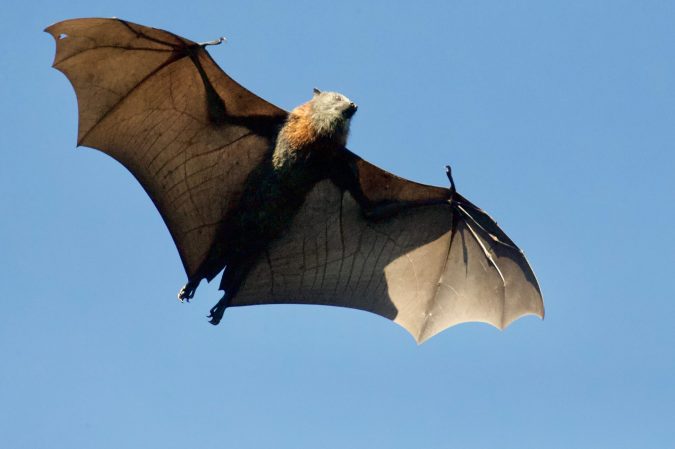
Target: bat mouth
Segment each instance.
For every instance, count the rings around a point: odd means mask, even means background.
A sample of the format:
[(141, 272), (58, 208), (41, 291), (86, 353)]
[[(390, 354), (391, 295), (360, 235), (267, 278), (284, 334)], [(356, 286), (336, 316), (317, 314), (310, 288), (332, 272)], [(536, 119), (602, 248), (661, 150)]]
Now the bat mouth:
[(344, 117), (349, 118), (351, 118), (356, 112), (358, 108), (357, 104), (351, 103), (350, 104), (343, 112)]

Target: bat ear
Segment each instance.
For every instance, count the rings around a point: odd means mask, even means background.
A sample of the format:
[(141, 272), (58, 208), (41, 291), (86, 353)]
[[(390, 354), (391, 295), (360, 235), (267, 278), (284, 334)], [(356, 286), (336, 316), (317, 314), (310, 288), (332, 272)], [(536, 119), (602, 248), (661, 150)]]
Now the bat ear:
[(313, 88), (313, 96), (317, 96), (317, 95), (321, 94), (321, 92), (318, 88), (314, 87), (316, 88)]

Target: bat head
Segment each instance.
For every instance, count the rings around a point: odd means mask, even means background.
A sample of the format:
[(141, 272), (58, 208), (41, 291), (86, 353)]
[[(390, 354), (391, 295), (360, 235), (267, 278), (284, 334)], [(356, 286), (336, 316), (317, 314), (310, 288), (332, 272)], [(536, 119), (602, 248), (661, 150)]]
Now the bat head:
[(311, 108), (311, 117), (315, 128), (319, 134), (334, 135), (344, 134), (345, 139), (348, 132), (350, 121), (357, 110), (357, 105), (344, 95), (339, 93), (326, 91), (322, 92), (314, 88), (314, 95), (310, 102)]

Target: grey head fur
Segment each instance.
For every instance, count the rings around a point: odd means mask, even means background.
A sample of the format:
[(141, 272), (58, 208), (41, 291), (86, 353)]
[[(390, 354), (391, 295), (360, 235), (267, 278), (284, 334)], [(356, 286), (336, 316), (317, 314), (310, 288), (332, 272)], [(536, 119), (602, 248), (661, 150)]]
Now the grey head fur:
[(314, 95), (311, 104), (311, 116), (312, 122), (316, 130), (318, 135), (337, 137), (345, 142), (349, 131), (350, 121), (358, 107), (346, 96), (337, 92), (328, 91), (324, 92), (314, 89)]
[[(358, 108), (349, 98), (336, 92), (322, 92), (315, 88), (312, 100), (296, 108), (291, 114), (298, 114), (309, 119), (309, 121), (296, 121), (289, 119), (280, 132), (274, 150), (272, 160), (274, 169), (278, 171), (293, 167), (299, 156), (298, 151), (303, 151), (302, 146), (311, 142), (304, 142), (298, 143), (297, 138), (293, 144), (288, 135), (299, 135), (303, 138), (327, 138), (339, 145), (345, 145), (348, 136), (350, 120)], [(311, 130), (302, 130), (306, 126), (311, 126)]]

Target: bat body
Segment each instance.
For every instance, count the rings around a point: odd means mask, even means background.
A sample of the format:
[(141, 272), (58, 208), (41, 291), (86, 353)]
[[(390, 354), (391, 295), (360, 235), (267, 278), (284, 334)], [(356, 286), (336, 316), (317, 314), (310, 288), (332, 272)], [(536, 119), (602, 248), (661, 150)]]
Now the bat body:
[[(340, 156), (346, 143), (350, 119), (356, 111), (356, 105), (341, 94), (334, 92), (319, 92), (316, 88), (313, 99), (292, 111), (276, 137), (274, 148), (246, 180), (241, 198), (224, 224), (221, 235), (229, 245), (214, 245), (214, 251), (222, 251), (221, 255), (214, 253), (209, 266), (194, 276), (178, 295), (181, 300), (191, 298), (200, 280), (212, 276), (227, 267), (221, 280), (220, 289), (225, 292), (223, 299), (210, 311), (211, 323), (218, 324), (230, 300), (238, 291), (242, 282), (255, 262), (272, 241), (291, 225), (292, 220), (304, 202), (307, 195), (318, 182), (324, 179), (332, 179), (337, 185), (346, 185), (345, 173), (340, 173)], [(365, 202), (364, 209), (371, 209)]]
[(405, 180), (370, 164), (346, 149), (349, 125), (357, 106), (342, 94), (316, 91), (311, 100), (288, 113), (259, 98), (226, 76), (201, 45), (168, 32), (116, 19), (78, 19), (58, 23), (45, 30), (54, 36), (58, 45), (54, 66), (68, 77), (77, 93), (79, 112), (78, 144), (97, 148), (121, 162), (137, 178), (159, 210), (175, 242), (189, 279), (178, 298), (190, 299), (202, 278), (210, 281), (224, 269), (220, 286), (225, 295), (211, 310), (211, 323), (217, 324), (228, 306), (289, 303), (343, 306), (377, 313), (405, 327), (419, 343), (452, 325), (467, 321), (483, 321), (502, 328), (526, 313), (543, 317), (543, 302), (536, 278), (521, 251), (487, 214), (451, 188), (428, 186)]

